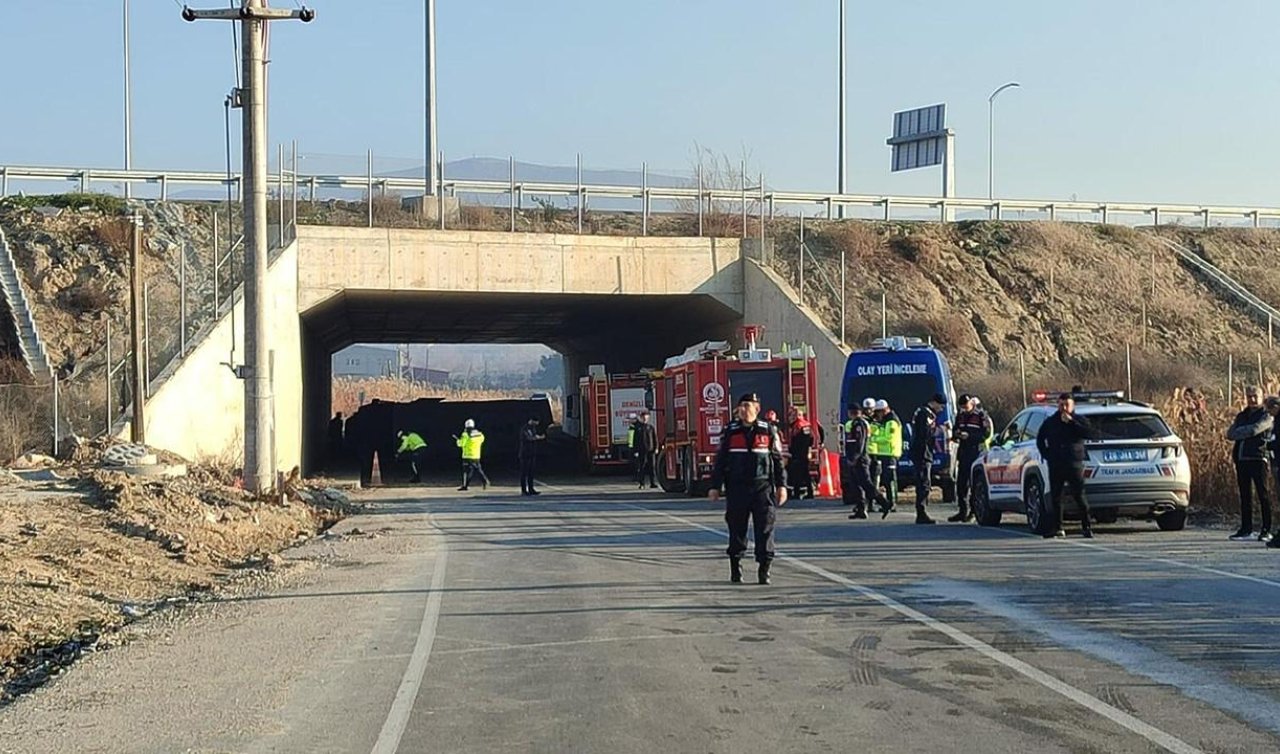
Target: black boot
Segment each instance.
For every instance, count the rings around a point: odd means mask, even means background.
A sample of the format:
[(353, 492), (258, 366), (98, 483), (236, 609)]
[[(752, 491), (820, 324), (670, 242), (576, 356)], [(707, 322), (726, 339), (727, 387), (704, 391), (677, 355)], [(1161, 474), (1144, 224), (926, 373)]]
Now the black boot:
[(731, 574), (731, 583), (742, 583), (742, 572), (740, 558), (730, 558)]
[(958, 513), (947, 518), (947, 521), (953, 523), (964, 522), (968, 521), (971, 515), (966, 503), (960, 503)]
[(767, 585), (771, 583), (770, 574), (770, 562), (763, 562), (759, 564), (758, 571), (758, 583), (762, 585)]
[(916, 509), (916, 517), (915, 524), (935, 524), (936, 522), (930, 517), (928, 515), (923, 504), (917, 504)]

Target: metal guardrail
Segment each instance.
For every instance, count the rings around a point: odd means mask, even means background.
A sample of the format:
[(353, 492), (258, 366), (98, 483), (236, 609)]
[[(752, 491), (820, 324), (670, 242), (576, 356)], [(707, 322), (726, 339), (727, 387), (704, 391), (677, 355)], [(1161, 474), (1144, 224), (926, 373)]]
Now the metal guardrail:
[[(1213, 218), (1247, 219), (1257, 228), (1264, 221), (1280, 221), (1280, 207), (1046, 200), (920, 197), (780, 191), (766, 190), (763, 179), (757, 185), (734, 188), (678, 187), (631, 186), (574, 182), (542, 182), (489, 180), (451, 179), (439, 176), (437, 193), (510, 194), (514, 203), (525, 195), (578, 197), (584, 203), (589, 196), (639, 200), (647, 217), (652, 201), (697, 202), (759, 202), (773, 218), (779, 205), (822, 206), (831, 220), (841, 208), (877, 209), (890, 221), (895, 210), (935, 211), (941, 221), (960, 211), (986, 212), (992, 219), (1002, 219), (1009, 212), (1033, 212), (1052, 220), (1069, 220), (1067, 213), (1088, 213), (1090, 220), (1107, 224), (1118, 216), (1147, 216), (1155, 226), (1170, 218), (1199, 217), (1207, 228)], [(79, 183), (80, 190), (88, 192), (95, 181), (160, 186), (161, 199), (167, 199), (170, 185), (240, 186), (240, 175), (206, 171), (161, 171), (15, 166), (0, 166), (0, 198), (9, 194), (9, 180), (43, 180)], [(273, 181), (281, 192), (287, 182), (295, 195), (304, 188), (313, 202), (321, 188), (372, 191), (425, 191), (425, 178), (381, 177), (370, 175), (303, 175), (284, 170)]]
[(1254, 294), (1233, 278), (1192, 250), (1166, 238), (1157, 238), (1159, 242), (1172, 251), (1182, 260), (1201, 272), (1214, 283), (1233, 296), (1259, 316), (1261, 320), (1267, 323), (1269, 335), (1275, 322), (1280, 322), (1280, 311)]

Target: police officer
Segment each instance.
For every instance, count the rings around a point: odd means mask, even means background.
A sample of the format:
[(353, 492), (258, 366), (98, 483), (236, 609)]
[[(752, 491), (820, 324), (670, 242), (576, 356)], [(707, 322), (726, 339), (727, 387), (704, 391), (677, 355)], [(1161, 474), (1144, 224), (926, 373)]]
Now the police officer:
[(1058, 399), (1058, 411), (1045, 420), (1037, 433), (1036, 444), (1041, 457), (1048, 464), (1050, 501), (1053, 509), (1052, 520), (1043, 525), (1042, 535), (1046, 538), (1066, 536), (1062, 527), (1063, 517), (1063, 488), (1068, 487), (1081, 508), (1082, 536), (1092, 538), (1090, 514), (1084, 486), (1085, 440), (1094, 437), (1093, 428), (1087, 420), (1074, 412), (1074, 399), (1072, 393), (1061, 393)]
[(729, 531), (728, 556), (730, 560), (732, 583), (742, 583), (740, 559), (746, 548), (748, 518), (752, 521), (754, 531), (755, 557), (758, 564), (758, 584), (770, 584), (770, 565), (775, 553), (773, 534), (777, 507), (785, 504), (787, 498), (786, 473), (780, 451), (781, 444), (777, 429), (759, 417), (759, 398), (754, 392), (741, 395), (737, 405), (737, 418), (731, 421), (723, 433), (711, 476), (709, 498), (714, 501), (719, 499), (721, 485), (726, 489), (727, 497), (725, 518)]
[(520, 433), (518, 452), (518, 458), (520, 471), (521, 491), (522, 496), (535, 496), (541, 494), (534, 488), (537, 451), (538, 444), (546, 439), (545, 435), (539, 432), (539, 421), (535, 418), (530, 418)]
[(887, 401), (879, 398), (875, 404), (872, 425), (873, 429), (872, 462), (872, 479), (874, 484), (884, 489), (891, 510), (896, 506), (898, 490), (897, 465), (902, 452), (902, 423)]
[(473, 476), (478, 475), (482, 481), (484, 489), (489, 489), (490, 481), (484, 471), (481, 463), (482, 449), (485, 438), (484, 433), (477, 429), (474, 420), (468, 418), (464, 423), (464, 430), (462, 436), (454, 435), (455, 443), (460, 450), (463, 467), (463, 482), (457, 491), (467, 491)]
[(421, 466), (425, 459), (427, 445), (418, 433), (401, 429), (397, 433), (397, 437), (400, 441), (396, 454), (397, 459), (408, 459), (412, 472), (410, 482), (415, 484), (421, 482)]
[(933, 464), (936, 439), (938, 414), (946, 404), (946, 397), (939, 393), (931, 397), (928, 402), (918, 408), (912, 418), (911, 456), (916, 475), (916, 524), (932, 524), (937, 523), (926, 513), (926, 505), (931, 492)]
[(874, 411), (876, 403), (874, 399), (868, 398), (863, 401), (863, 411), (859, 412), (850, 407), (851, 419), (845, 424), (844, 461), (849, 470), (849, 480), (854, 492), (854, 511), (849, 515), (849, 519), (867, 519), (867, 502), (874, 501), (879, 505), (883, 517), (887, 516), (890, 510), (889, 501), (876, 488), (871, 476), (871, 461), (869, 451), (871, 428), (868, 416)]
[(991, 419), (979, 406), (976, 398), (967, 394), (960, 396), (959, 402), (960, 408), (955, 424), (955, 437), (958, 441), (956, 482), (957, 514), (948, 518), (948, 522), (967, 522), (973, 519), (974, 513), (969, 499), (971, 475), (971, 468), (981, 454), (988, 446), (994, 431)]

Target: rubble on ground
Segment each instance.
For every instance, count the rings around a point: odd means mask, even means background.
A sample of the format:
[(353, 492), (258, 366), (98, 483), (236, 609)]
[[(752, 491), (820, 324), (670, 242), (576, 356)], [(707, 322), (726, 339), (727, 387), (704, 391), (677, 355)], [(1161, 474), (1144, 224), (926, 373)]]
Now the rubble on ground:
[(76, 446), (64, 463), (39, 458), (51, 478), (37, 483), (6, 472), (0, 483), (0, 705), (56, 676), (78, 658), (110, 644), (113, 630), (169, 606), (207, 597), (233, 576), (257, 568), (267, 572), (287, 570), (290, 563), (277, 552), (322, 531), (360, 507), (327, 480), (303, 480), (296, 473), (287, 476), (279, 494), (259, 497), (243, 489), (232, 469), (200, 464), (189, 465), (189, 474), (180, 477), (132, 476), (124, 472), (128, 461), (153, 456), (158, 464), (187, 463), (167, 452), (123, 444), (109, 439), (97, 439)]

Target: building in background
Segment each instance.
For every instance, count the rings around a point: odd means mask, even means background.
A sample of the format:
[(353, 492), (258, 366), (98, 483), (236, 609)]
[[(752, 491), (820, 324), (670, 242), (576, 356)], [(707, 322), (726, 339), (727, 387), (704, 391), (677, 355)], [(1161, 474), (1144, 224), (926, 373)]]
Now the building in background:
[(332, 356), (332, 378), (401, 378), (423, 383), (444, 385), (449, 382), (450, 372), (412, 364), (408, 349), (389, 346), (377, 346), (357, 344), (343, 349)]

